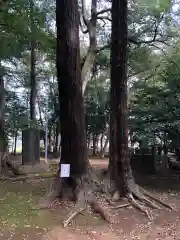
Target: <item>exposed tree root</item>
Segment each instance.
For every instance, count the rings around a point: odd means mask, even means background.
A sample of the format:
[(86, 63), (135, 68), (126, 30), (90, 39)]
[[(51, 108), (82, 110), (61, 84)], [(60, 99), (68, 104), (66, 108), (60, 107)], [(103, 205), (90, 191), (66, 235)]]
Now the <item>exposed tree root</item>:
[(112, 222), (110, 218), (110, 216), (103, 208), (99, 203), (97, 203), (99, 202), (94, 200), (91, 204), (92, 208), (96, 211), (95, 212), (99, 213), (104, 220), (108, 222)]
[[(115, 206), (115, 203), (120, 199), (120, 195), (118, 191), (114, 189), (113, 193), (110, 191), (106, 192), (103, 188), (100, 182), (97, 177), (95, 179), (93, 171), (90, 167), (88, 172), (85, 176), (77, 177), (72, 177), (69, 179), (61, 179), (58, 172), (51, 186), (50, 190), (46, 196), (46, 200), (41, 206), (41, 208), (47, 207), (51, 207), (57, 203), (57, 197), (64, 197), (64, 192), (68, 192), (66, 191), (66, 187), (70, 188), (74, 197), (75, 197), (76, 201), (75, 207), (72, 209), (63, 222), (63, 226), (67, 227), (74, 218), (83, 211), (87, 209), (88, 205), (90, 205), (94, 211), (99, 213), (104, 220), (108, 222), (114, 223), (116, 222), (111, 221), (111, 217), (99, 202), (97, 201), (96, 194), (100, 192), (103, 194), (105, 199), (111, 207), (111, 209), (118, 209), (130, 206), (131, 205), (146, 215), (148, 219), (152, 220), (152, 215), (148, 207), (155, 209), (161, 209), (161, 205), (171, 210), (175, 209), (170, 205), (157, 198), (147, 191), (134, 183), (135, 180), (129, 181), (128, 187), (128, 191), (125, 197), (128, 201), (128, 203), (123, 204)], [(113, 197), (108, 198), (108, 193)]]
[[(144, 189), (136, 185), (131, 183), (129, 189), (127, 190), (129, 190), (126, 196), (129, 202), (129, 204), (124, 204), (114, 207), (111, 208), (116, 209), (117, 209), (129, 206), (130, 204), (137, 209), (146, 215), (148, 219), (152, 220), (153, 219), (150, 211), (146, 206), (156, 209), (161, 209), (161, 208), (158, 204), (162, 205), (163, 206), (171, 210), (175, 210), (172, 206), (155, 197), (150, 193)], [(159, 203), (157, 204), (155, 203)]]
[(132, 205), (132, 206), (136, 208), (145, 214), (148, 218), (148, 219), (152, 220), (152, 217), (147, 209), (135, 200), (132, 194), (128, 194), (127, 196), (129, 201)]
[(171, 210), (175, 211), (177, 210), (174, 208), (172, 208), (174, 207), (169, 204), (165, 203), (161, 200), (155, 197), (147, 191), (145, 189), (141, 188), (140, 188), (143, 193), (143, 194), (157, 202), (167, 208)]
[(61, 178), (59, 176), (59, 171), (58, 171), (56, 176), (53, 181), (50, 187), (43, 197), (41, 198), (40, 199), (38, 203), (38, 207), (41, 209), (50, 208), (55, 205), (55, 204), (57, 201), (57, 196), (58, 198), (61, 194), (62, 190), (62, 186), (63, 182)]
[(111, 209), (118, 209), (130, 206), (131, 204), (132, 203), (127, 203), (125, 204), (118, 205), (116, 206), (112, 206)]
[(51, 186), (50, 189), (42, 199), (40, 199), (39, 206), (42, 209), (46, 208), (50, 208), (55, 205), (57, 201), (57, 197), (64, 197), (64, 193), (67, 189), (66, 190), (67, 184), (72, 191), (76, 199), (76, 203), (75, 206), (70, 212), (64, 220), (63, 223), (63, 227), (67, 227), (74, 218), (83, 211), (90, 205), (94, 211), (100, 214), (103, 219), (109, 222), (110, 222), (110, 217), (108, 213), (103, 208), (96, 198), (96, 193), (100, 191), (101, 193), (104, 192), (102, 188), (100, 183), (97, 178), (92, 177), (92, 171), (93, 170), (89, 169), (88, 174), (84, 176), (80, 177), (71, 178), (71, 182), (69, 186), (68, 184), (68, 180), (66, 179), (62, 179), (60, 178), (58, 173)]
[(65, 227), (69, 224), (72, 219), (76, 217), (79, 213), (83, 211), (90, 205), (94, 211), (100, 214), (103, 219), (109, 222), (110, 222), (110, 218), (109, 214), (105, 211), (99, 202), (97, 201), (95, 193), (96, 193), (97, 189), (97, 183), (98, 182), (94, 183), (89, 176), (86, 176), (79, 178), (76, 180), (77, 186), (75, 192), (77, 199), (76, 204), (74, 208), (68, 215), (68, 216), (63, 222), (64, 227)]
[(85, 205), (81, 205), (81, 203), (77, 203), (73, 209), (64, 220), (63, 222), (63, 226), (66, 227), (67, 227), (74, 218), (80, 213), (86, 209), (86, 206)]

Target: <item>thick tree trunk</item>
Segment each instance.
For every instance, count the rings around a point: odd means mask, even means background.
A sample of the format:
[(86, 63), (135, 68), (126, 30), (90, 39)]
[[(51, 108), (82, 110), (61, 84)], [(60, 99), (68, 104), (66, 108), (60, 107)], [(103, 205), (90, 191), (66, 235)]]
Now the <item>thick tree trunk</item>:
[[(80, 176), (87, 172), (87, 154), (86, 139), (84, 117), (84, 106), (82, 94), (82, 86), (80, 64), (79, 36), (79, 20), (77, 8), (77, 0), (64, 1), (56, 0), (57, 8), (57, 70), (58, 84), (60, 103), (60, 107), (61, 143), (61, 147), (62, 161), (71, 164), (71, 174)], [(65, 59), (61, 56), (67, 56)]]
[(130, 163), (129, 151), (128, 146), (128, 136), (127, 113), (127, 0), (121, 0), (115, 1), (112, 2), (112, 36), (111, 59), (111, 117), (111, 139), (110, 146), (112, 157), (114, 171), (116, 179), (115, 180), (118, 188), (121, 194), (126, 194), (128, 190), (128, 186), (129, 182), (133, 181), (132, 173)]
[(39, 163), (40, 159), (40, 132), (35, 128), (27, 128), (22, 131), (22, 163), (23, 165), (27, 165)]
[[(112, 33), (111, 60), (111, 110), (110, 133), (111, 140), (110, 145), (110, 152), (111, 156), (110, 161), (110, 170), (111, 178), (114, 180), (116, 189), (117, 189), (120, 196), (126, 197), (132, 205), (147, 215), (147, 217), (151, 219), (151, 217), (147, 209), (136, 200), (137, 199), (141, 201), (151, 207), (156, 208), (160, 207), (149, 199), (156, 200), (157, 203), (160, 203), (168, 208), (172, 209), (172, 207), (157, 199), (152, 195), (143, 189), (137, 186), (134, 181), (130, 164), (130, 156), (128, 146), (128, 136), (127, 113), (127, 5), (128, 7), (127, 0), (112, 0)], [(149, 197), (150, 199), (146, 198)]]
[[(48, 201), (58, 196), (62, 196), (62, 190), (67, 183), (75, 195), (77, 201), (75, 207), (68, 217), (64, 222), (64, 226), (67, 226), (71, 219), (86, 208), (87, 202), (105, 218), (106, 216), (99, 204), (94, 200), (95, 178), (91, 176), (93, 173), (88, 163), (88, 156), (86, 142), (84, 111), (84, 107), (82, 91), (82, 87), (80, 63), (79, 32), (79, 22), (78, 5), (77, 0), (56, 0), (56, 16), (57, 38), (57, 74), (59, 94), (60, 104), (60, 112), (61, 142), (61, 163), (70, 164), (70, 177), (67, 181), (59, 177), (60, 168), (52, 185), (50, 193), (48, 195)], [(62, 57), (66, 55), (66, 58)]]

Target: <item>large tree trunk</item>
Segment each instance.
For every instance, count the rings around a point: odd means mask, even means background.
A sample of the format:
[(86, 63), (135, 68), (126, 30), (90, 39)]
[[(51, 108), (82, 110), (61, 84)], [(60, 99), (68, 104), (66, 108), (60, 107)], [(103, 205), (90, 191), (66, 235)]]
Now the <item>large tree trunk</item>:
[(117, 147), (114, 152), (116, 156), (113, 160), (118, 170), (116, 173), (116, 181), (118, 185), (119, 190), (124, 192), (127, 188), (127, 181), (132, 180), (132, 174), (130, 164), (128, 145), (128, 137), (127, 114), (127, 5), (127, 0), (120, 0), (118, 1), (113, 1), (112, 10), (112, 37), (111, 60), (112, 65), (111, 70), (111, 105), (112, 113), (111, 118), (116, 119), (116, 129), (115, 133)]
[(89, 166), (86, 142), (84, 111), (84, 107), (82, 91), (82, 87), (80, 63), (79, 32), (79, 22), (78, 5), (77, 0), (56, 0), (56, 16), (57, 38), (57, 72), (60, 106), (61, 148), (61, 163), (70, 164), (70, 176), (67, 181), (59, 177), (60, 169), (59, 170), (48, 195), (48, 202), (53, 200), (56, 196), (62, 196), (62, 191), (66, 184), (71, 188), (77, 200), (75, 207), (68, 217), (64, 222), (64, 226), (67, 226), (71, 219), (80, 212), (86, 208), (87, 202), (100, 213), (101, 208), (94, 198), (94, 193), (95, 185), (94, 177), (91, 177), (92, 172)]
[(111, 109), (110, 134), (111, 138), (110, 145), (110, 155), (111, 177), (115, 182), (115, 186), (121, 196), (126, 197), (132, 205), (147, 215), (148, 218), (152, 218), (151, 217), (147, 209), (136, 200), (137, 199), (141, 201), (154, 208), (158, 208), (160, 207), (149, 199), (148, 200), (147, 196), (161, 204), (171, 209), (172, 207), (157, 199), (152, 195), (143, 189), (141, 189), (135, 184), (130, 164), (130, 157), (128, 147), (128, 136), (127, 113), (127, 29), (127, 0), (112, 0), (112, 29), (111, 64)]

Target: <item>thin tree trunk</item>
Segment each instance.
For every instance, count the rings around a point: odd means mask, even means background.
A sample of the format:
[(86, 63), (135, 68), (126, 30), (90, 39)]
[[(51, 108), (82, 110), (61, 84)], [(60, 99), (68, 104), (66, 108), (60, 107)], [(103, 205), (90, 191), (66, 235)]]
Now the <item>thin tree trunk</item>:
[(104, 158), (107, 148), (109, 141), (109, 133), (106, 137), (106, 139), (104, 145), (102, 149), (101, 156), (101, 158)]
[(60, 130), (60, 126), (59, 122), (56, 122), (55, 133), (55, 138), (53, 150), (54, 153), (57, 153), (58, 149), (58, 141)]
[(31, 42), (31, 72), (30, 76), (31, 84), (30, 103), (30, 119), (33, 121), (35, 121), (36, 117), (36, 109), (35, 104), (36, 106), (36, 84), (35, 67), (35, 44), (33, 40)]
[(52, 144), (52, 124), (49, 128), (48, 133), (48, 147), (47, 148), (48, 152), (51, 152)]
[(11, 148), (11, 153), (13, 153), (14, 148), (14, 144), (15, 136), (13, 136)]
[(17, 140), (18, 134), (16, 129), (15, 133), (14, 142), (14, 152), (13, 153), (15, 157), (16, 155), (16, 150), (17, 144)]
[[(81, 78), (83, 82), (82, 87), (82, 93), (84, 94), (88, 83), (91, 79), (91, 73), (94, 63), (96, 55), (97, 41), (96, 37), (97, 19), (96, 13), (97, 11), (97, 0), (92, 0), (91, 7), (91, 18), (88, 22), (88, 20), (84, 20), (87, 22), (87, 27), (89, 35), (89, 45), (90, 43), (84, 63), (81, 72)], [(83, 12), (84, 18), (86, 18), (85, 15), (84, 10)], [(84, 7), (84, 1), (82, 1), (83, 5), (83, 9)]]
[(97, 134), (93, 133), (93, 151), (92, 155), (95, 156), (96, 154), (96, 135)]
[(31, 41), (30, 43), (31, 47), (30, 60), (31, 64), (30, 69), (30, 84), (31, 88), (30, 99), (30, 117), (31, 121), (35, 121), (36, 119), (36, 100), (37, 96), (36, 81), (36, 69), (35, 71), (36, 65), (36, 55), (35, 51), (36, 47), (36, 41), (34, 37), (35, 33), (34, 31), (35, 29), (34, 23), (33, 8), (34, 10), (33, 0), (30, 0), (30, 10), (31, 30)]
[(42, 114), (41, 110), (39, 97), (36, 99), (38, 100), (38, 104), (39, 118), (40, 123), (43, 130), (43, 137), (44, 147), (46, 144), (45, 133), (44, 126), (42, 118)]
[(101, 133), (100, 140), (100, 152), (104, 151), (103, 150), (103, 143), (104, 137), (104, 133)]
[(5, 94), (4, 83), (3, 74), (3, 70), (1, 65), (1, 61), (0, 63), (0, 175), (2, 172), (2, 160), (4, 153), (4, 106)]

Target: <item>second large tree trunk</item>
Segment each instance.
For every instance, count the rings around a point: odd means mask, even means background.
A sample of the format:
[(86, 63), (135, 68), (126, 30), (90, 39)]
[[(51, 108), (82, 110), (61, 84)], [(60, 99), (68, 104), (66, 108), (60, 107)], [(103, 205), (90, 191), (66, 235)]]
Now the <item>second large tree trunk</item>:
[[(112, 36), (111, 59), (111, 105), (110, 138), (110, 170), (111, 178), (115, 183), (115, 187), (120, 195), (120, 196), (127, 197), (128, 201), (135, 207), (147, 215), (147, 217), (151, 219), (151, 216), (149, 212), (140, 202), (142, 202), (153, 208), (159, 208), (159, 206), (149, 199), (152, 199), (166, 207), (172, 209), (172, 207), (166, 204), (135, 184), (130, 164), (130, 156), (128, 146), (128, 136), (127, 113), (127, 5), (128, 7), (127, 0), (112, 0)], [(140, 201), (139, 203), (137, 199)]]
[[(132, 174), (130, 164), (129, 152), (128, 147), (128, 136), (127, 113), (127, 0), (120, 0), (116, 1), (114, 0), (112, 6), (112, 37), (111, 60), (112, 65), (111, 70), (111, 107), (112, 111), (111, 114), (111, 137), (115, 138), (116, 143), (114, 148), (114, 154), (111, 150), (111, 155), (115, 155), (113, 160), (115, 164), (115, 168), (117, 171), (115, 175), (116, 177), (116, 182), (118, 185), (118, 189), (123, 193), (127, 191), (127, 181), (132, 180)], [(113, 135), (112, 137), (112, 131), (115, 131)], [(115, 122), (112, 120), (115, 119)], [(109, 148), (112, 149), (112, 146)]]

